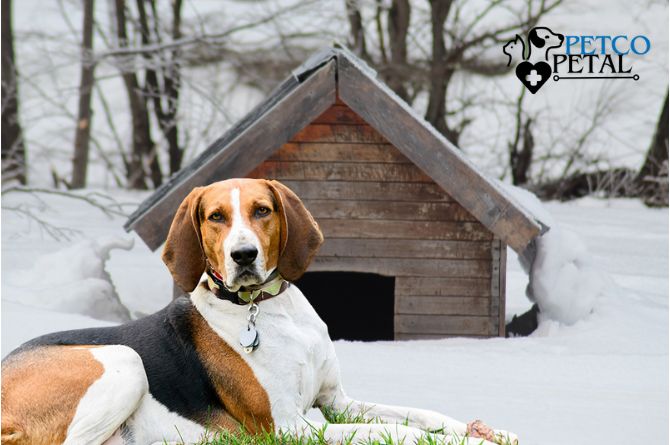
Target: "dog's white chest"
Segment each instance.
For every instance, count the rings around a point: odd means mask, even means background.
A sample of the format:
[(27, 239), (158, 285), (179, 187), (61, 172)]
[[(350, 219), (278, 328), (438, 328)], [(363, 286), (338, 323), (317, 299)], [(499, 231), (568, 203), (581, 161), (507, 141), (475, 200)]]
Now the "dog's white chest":
[(260, 303), (260, 312), (257, 317), (256, 324), (260, 342), (258, 348), (247, 355), (238, 341), (240, 333), (247, 325), (247, 306), (239, 306), (217, 299), (203, 288), (197, 288), (191, 296), (196, 307), (218, 335), (222, 337), (249, 365), (268, 395), (275, 425), (279, 427), (291, 425), (314, 404), (325, 377), (324, 370), (328, 370), (335, 362), (334, 350), (325, 325), (297, 287), (292, 285), (280, 296)]

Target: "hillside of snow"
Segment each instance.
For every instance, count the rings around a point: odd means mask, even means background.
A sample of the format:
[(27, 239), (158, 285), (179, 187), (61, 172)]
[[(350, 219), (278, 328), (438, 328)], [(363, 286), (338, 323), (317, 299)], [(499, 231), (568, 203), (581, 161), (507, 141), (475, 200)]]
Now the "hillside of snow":
[[(376, 343), (336, 342), (346, 390), (352, 397), (372, 401), (429, 408), (463, 420), (479, 418), (494, 426), (516, 432), (524, 445), (660, 444), (668, 442), (668, 209), (647, 209), (636, 201), (585, 199), (567, 204), (549, 203), (544, 206), (561, 228), (575, 233), (589, 252), (594, 266), (603, 273), (602, 290), (587, 318), (569, 326), (546, 319), (535, 334), (527, 338), (475, 340), (469, 339)], [(119, 311), (117, 317), (129, 313), (133, 318), (159, 309), (171, 300), (171, 279), (158, 254), (150, 252), (139, 238), (122, 230), (123, 216), (109, 216), (85, 202), (62, 196), (11, 192), (3, 196), (3, 207), (22, 208), (24, 213), (4, 209), (2, 216), (2, 356), (33, 336), (57, 330), (113, 324), (115, 318), (93, 319), (97, 312), (71, 304), (85, 291)], [(510, 250), (507, 277), (507, 317), (523, 312), (531, 306), (525, 295), (527, 277)], [(114, 200), (127, 211), (142, 200), (146, 194), (115, 191)], [(26, 210), (46, 224), (26, 216)], [(58, 305), (63, 299), (71, 303)]]

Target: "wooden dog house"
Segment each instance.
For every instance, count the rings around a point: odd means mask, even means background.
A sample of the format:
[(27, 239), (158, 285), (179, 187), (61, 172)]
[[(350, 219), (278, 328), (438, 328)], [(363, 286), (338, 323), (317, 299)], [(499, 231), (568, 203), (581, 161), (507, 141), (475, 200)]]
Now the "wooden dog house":
[[(391, 310), (376, 311), (376, 293), (348, 283), (346, 274), (321, 287), (336, 286), (341, 302), (330, 300), (331, 308), (319, 313), (328, 322), (328, 311), (345, 308), (348, 324), (369, 323), (371, 319), (385, 317), (395, 339), (436, 338), (449, 336), (504, 337), (506, 245), (522, 253), (546, 227), (479, 171), (451, 144), (388, 89), (364, 63), (344, 49), (327, 49), (311, 57), (266, 99), (197, 158), (149, 197), (127, 221), (126, 230), (135, 230), (153, 251), (163, 244), (176, 208), (193, 187), (233, 177), (270, 178), (280, 180), (297, 193), (317, 220), (326, 239), (309, 272), (369, 273), (391, 278)], [(319, 290), (302, 291), (317, 307)], [(364, 302), (372, 303), (372, 310), (362, 309)]]

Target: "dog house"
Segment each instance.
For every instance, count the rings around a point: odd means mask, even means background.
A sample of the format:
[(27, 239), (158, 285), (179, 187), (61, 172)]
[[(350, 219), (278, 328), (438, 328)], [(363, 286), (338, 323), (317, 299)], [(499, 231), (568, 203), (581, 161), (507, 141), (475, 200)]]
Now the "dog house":
[(366, 65), (347, 50), (326, 48), (306, 61), (263, 102), (143, 202), (126, 224), (126, 230), (135, 230), (152, 250), (159, 248), (165, 240), (172, 219), (181, 201), (194, 187), (234, 177), (278, 179), (295, 191), (318, 221), (326, 240), (299, 286), (327, 323), (334, 338), (362, 339), (411, 339), (456, 336), (486, 337), (504, 336), (506, 245), (532, 259), (532, 240), (543, 232), (545, 226), (479, 171), (453, 146), (387, 88)]

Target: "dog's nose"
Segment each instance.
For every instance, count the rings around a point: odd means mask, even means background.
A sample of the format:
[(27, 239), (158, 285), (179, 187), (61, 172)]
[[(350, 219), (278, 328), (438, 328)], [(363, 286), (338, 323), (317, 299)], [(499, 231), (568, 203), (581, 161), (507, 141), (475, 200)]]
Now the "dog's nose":
[(242, 266), (246, 266), (252, 263), (256, 258), (258, 254), (258, 250), (253, 246), (249, 245), (239, 247), (231, 252), (231, 256), (234, 262)]

